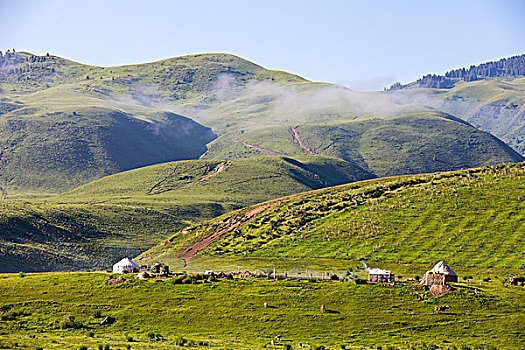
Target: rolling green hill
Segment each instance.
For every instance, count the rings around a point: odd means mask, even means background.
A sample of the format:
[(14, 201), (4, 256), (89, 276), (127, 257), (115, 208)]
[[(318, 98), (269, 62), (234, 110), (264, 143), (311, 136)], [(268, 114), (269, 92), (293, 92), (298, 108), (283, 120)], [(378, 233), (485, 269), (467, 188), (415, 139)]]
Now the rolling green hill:
[[(161, 162), (200, 157), (213, 137), (210, 131), (179, 116), (185, 116), (213, 130), (219, 138), (202, 157), (208, 159), (234, 159), (253, 155), (254, 148), (248, 149), (231, 140), (248, 141), (277, 152), (254, 152), (258, 154), (300, 155), (309, 153), (295, 146), (286, 135), (289, 128), (299, 126), (298, 132), (314, 153), (350, 160), (378, 175), (404, 174), (448, 170), (518, 161), (524, 160), (489, 135), (483, 135), (470, 126), (459, 123), (471, 112), (455, 113), (456, 119), (414, 100), (399, 98), (399, 94), (352, 91), (336, 85), (310, 82), (289, 73), (269, 70), (236, 56), (225, 54), (205, 54), (180, 57), (149, 63), (116, 67), (97, 67), (84, 65), (51, 55), (37, 56), (22, 52), (3, 56), (0, 65), (0, 123), (4, 126), (0, 140), (3, 152), (0, 170), (0, 185), (11, 195), (43, 192), (60, 193), (97, 178), (124, 170)], [(276, 133), (283, 136), (276, 139), (270, 137)]]
[(194, 257), (216, 257), (223, 260), (243, 258), (284, 259), (311, 258), (360, 259), (375, 263), (428, 264), (442, 259), (455, 266), (523, 268), (524, 244), (523, 240), (525, 203), (525, 165), (521, 163), (452, 172), (378, 179), (325, 189), (281, 199), (233, 212), (209, 221), (190, 226), (140, 256), (139, 260), (144, 262), (165, 261), (175, 264), (182, 259), (190, 263)]
[(225, 135), (212, 142), (207, 153), (202, 157), (214, 159), (232, 159), (252, 156), (259, 154), (276, 154), (287, 155), (318, 154), (343, 159), (354, 163), (378, 176), (387, 176), (463, 169), (503, 163), (523, 161), (523, 157), (489, 134), (482, 132), (459, 120), (443, 113), (429, 111), (388, 118), (367, 117), (354, 120), (319, 124), (306, 124), (293, 128), (285, 126), (275, 126), (263, 128), (235, 135)]
[(0, 271), (38, 271), (86, 269), (108, 267), (119, 257), (136, 255), (191, 223), (212, 218), (230, 211), (282, 196), (374, 177), (375, 176), (348, 162), (326, 157), (302, 157), (296, 158), (268, 156), (240, 160), (226, 161), (198, 160), (173, 162), (151, 166), (109, 176), (80, 187), (63, 195), (43, 200), (9, 200), (0, 203), (0, 252), (1, 256)]

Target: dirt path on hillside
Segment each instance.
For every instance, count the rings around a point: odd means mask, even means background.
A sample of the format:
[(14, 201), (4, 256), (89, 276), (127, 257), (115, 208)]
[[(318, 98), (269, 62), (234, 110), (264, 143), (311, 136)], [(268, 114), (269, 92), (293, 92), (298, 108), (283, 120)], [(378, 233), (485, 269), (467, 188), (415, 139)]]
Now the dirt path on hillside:
[(299, 194), (276, 201), (260, 205), (246, 212), (243, 217), (236, 222), (231, 223), (229, 226), (219, 231), (214, 232), (200, 240), (194, 243), (182, 251), (179, 256), (181, 258), (184, 260), (186, 265), (189, 264), (194, 255), (205, 249), (208, 246), (215, 240), (220, 237), (225, 233), (232, 231), (241, 226), (248, 223), (255, 216), (261, 212), (265, 210), (283, 202), (290, 201), (301, 197), (307, 194)]
[(240, 143), (249, 148), (253, 148), (259, 151), (271, 154), (272, 155), (284, 156), (284, 154), (277, 152), (268, 148), (266, 148), (250, 144), (244, 141), (236, 139), (231, 139), (233, 142)]
[(304, 145), (299, 137), (297, 130), (298, 127), (291, 127), (290, 126), (289, 131), (293, 138), (303, 150), (312, 155), (316, 155), (316, 153), (315, 153)]
[(227, 161), (219, 165), (219, 167), (213, 172), (200, 179), (199, 182), (205, 181), (206, 180), (222, 172), (228, 167), (232, 164), (231, 163), (230, 161)]

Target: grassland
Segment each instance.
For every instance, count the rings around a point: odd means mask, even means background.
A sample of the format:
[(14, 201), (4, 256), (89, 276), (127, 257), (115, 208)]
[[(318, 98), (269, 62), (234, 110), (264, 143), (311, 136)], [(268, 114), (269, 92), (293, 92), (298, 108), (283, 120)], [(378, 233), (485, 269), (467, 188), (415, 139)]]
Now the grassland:
[[(137, 280), (128, 275), (124, 284), (113, 286), (105, 284), (111, 275), (96, 273), (5, 275), (0, 277), (0, 344), (3, 348), (56, 349), (87, 347), (93, 349), (106, 344), (112, 348), (151, 349), (194, 348), (240, 349), (297, 347), (299, 342), (306, 348), (322, 346), (328, 349), (375, 349), (380, 346), (384, 349), (481, 349), (520, 349), (524, 330), (525, 314), (521, 305), (525, 297), (524, 287), (511, 288), (502, 283), (507, 271), (482, 270), (467, 282), (455, 284), (457, 291), (438, 298), (419, 299), (414, 293), (426, 293), (417, 283), (404, 282), (394, 287), (378, 284), (357, 285), (353, 282), (303, 281), (283, 281), (246, 279), (222, 280), (214, 282), (181, 278), (176, 285), (175, 279), (151, 280)], [(451, 309), (439, 314), (433, 314), (433, 305), (449, 305)], [(114, 324), (101, 326), (100, 321), (107, 316), (114, 318)], [(269, 343), (277, 334), (283, 337), (274, 347)], [(326, 305), (324, 314), (319, 309), (321, 304)], [(189, 341), (182, 347), (180, 337)], [(264, 302), (268, 303), (268, 308), (261, 307)]]
[[(524, 186), (525, 166), (520, 164), (490, 167), (453, 172), (377, 179), (320, 190), (267, 203), (226, 214), (213, 220), (188, 227), (139, 257), (145, 262), (184, 259), (190, 263), (193, 256), (208, 257), (282, 258), (287, 259), (308, 258), (359, 259), (380, 263), (430, 264), (442, 259), (456, 266), (473, 267), (524, 268), (523, 261), (525, 252), (522, 234), (524, 230)], [(199, 242), (207, 242), (203, 247)]]
[(268, 156), (234, 161), (187, 161), (166, 163), (121, 173), (92, 182), (63, 195), (44, 199), (13, 199), (0, 203), (0, 251), (3, 258), (0, 262), (0, 271), (39, 271), (87, 269), (110, 266), (117, 257), (136, 255), (189, 224), (218, 216), (227, 212), (277, 197), (369, 178), (373, 175), (348, 162), (324, 157), (285, 158), (274, 156)]

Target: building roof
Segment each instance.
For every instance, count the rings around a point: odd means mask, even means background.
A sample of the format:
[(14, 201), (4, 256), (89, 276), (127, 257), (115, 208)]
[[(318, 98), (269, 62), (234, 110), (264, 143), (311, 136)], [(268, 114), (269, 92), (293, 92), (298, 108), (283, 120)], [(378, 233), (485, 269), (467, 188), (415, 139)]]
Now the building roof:
[(117, 266), (133, 266), (139, 268), (139, 265), (138, 265), (128, 258), (124, 258), (114, 265), (114, 267)]
[(383, 270), (378, 268), (374, 268), (372, 269), (368, 269), (369, 274), (370, 274), (377, 275), (375, 274), (382, 275), (390, 275), (391, 273), (391, 271)]
[(457, 275), (447, 264), (442, 261), (440, 261), (434, 266), (432, 270), (429, 271), (432, 273), (436, 273), (446, 275), (457, 276)]

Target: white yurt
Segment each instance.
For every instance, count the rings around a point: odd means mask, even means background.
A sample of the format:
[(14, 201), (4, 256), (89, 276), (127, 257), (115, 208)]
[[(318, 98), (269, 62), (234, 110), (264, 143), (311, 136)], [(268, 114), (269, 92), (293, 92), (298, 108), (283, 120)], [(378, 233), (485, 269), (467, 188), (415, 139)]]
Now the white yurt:
[(124, 258), (113, 266), (113, 273), (129, 273), (138, 272), (139, 270), (139, 265), (138, 265), (128, 258)]

